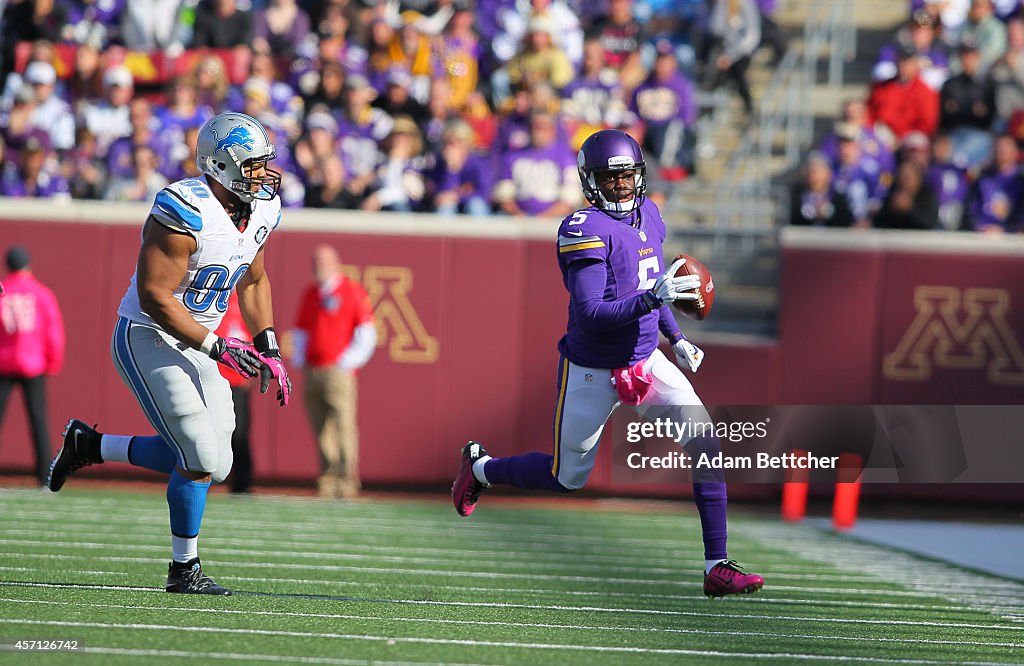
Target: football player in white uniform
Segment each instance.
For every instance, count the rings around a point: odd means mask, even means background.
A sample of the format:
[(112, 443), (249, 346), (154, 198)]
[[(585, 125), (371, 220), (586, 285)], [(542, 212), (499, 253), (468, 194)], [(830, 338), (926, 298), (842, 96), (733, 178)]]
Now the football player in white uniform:
[[(111, 350), (117, 370), (142, 407), (157, 436), (125, 436), (102, 434), (76, 418), (68, 421), (61, 450), (51, 464), (47, 486), (56, 493), (75, 469), (107, 461), (126, 462), (170, 475), (167, 492), (172, 538), (172, 556), (166, 586), (168, 592), (227, 595), (231, 592), (204, 575), (198, 556), (198, 536), (210, 483), (223, 481), (232, 466), (231, 437), (234, 421), (229, 385), (216, 368), (219, 362), (248, 377), (261, 377), (261, 393), (276, 379), (280, 404), (287, 405), (292, 387), (282, 360), (273, 325), (270, 282), (264, 268), (264, 250), (268, 237), (281, 221), (281, 206), (277, 193), (282, 177), (267, 166), (276, 154), (261, 123), (241, 113), (223, 113), (209, 120), (199, 131), (196, 162), (204, 177), (178, 181), (159, 191), (144, 226), (136, 271), (120, 305)], [(237, 288), (242, 315), (250, 331), (259, 331), (252, 343), (213, 334), (227, 309), (230, 293)]]

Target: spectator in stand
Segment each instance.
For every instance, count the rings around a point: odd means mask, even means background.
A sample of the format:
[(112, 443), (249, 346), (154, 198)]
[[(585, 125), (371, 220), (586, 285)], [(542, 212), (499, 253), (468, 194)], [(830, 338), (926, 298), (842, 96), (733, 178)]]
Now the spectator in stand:
[(255, 53), (292, 59), (296, 53), (296, 47), (301, 44), (310, 32), (310, 20), (304, 9), (300, 8), (295, 0), (270, 0), (266, 7), (255, 12), (253, 22), (253, 49)]
[(790, 194), (790, 224), (800, 226), (837, 227), (851, 227), (854, 221), (846, 197), (832, 188), (832, 171), (828, 159), (816, 151), (809, 154), (805, 162), (803, 180), (792, 187)]
[(353, 74), (346, 81), (348, 96), (345, 112), (338, 120), (339, 127), (341, 155), (350, 178), (349, 189), (361, 195), (373, 181), (379, 158), (379, 144), (390, 134), (393, 124), (393, 119), (383, 111), (372, 107), (371, 102), (376, 98), (376, 92), (367, 79), (361, 75)]
[(409, 95), (413, 77), (403, 69), (396, 67), (388, 74), (385, 94), (374, 100), (373, 106), (380, 109), (392, 117), (402, 115), (410, 117), (421, 127), (426, 123), (428, 116), (427, 108)]
[(190, 28), (185, 22), (184, 2), (180, 0), (148, 0), (142, 2), (134, 0), (125, 3), (121, 24), (121, 37), (126, 47), (131, 50), (142, 51), (162, 50), (173, 56), (181, 53), (188, 38)]
[(873, 83), (883, 83), (898, 76), (898, 63), (900, 50), (913, 50), (917, 55), (920, 63), (922, 80), (933, 90), (939, 90), (949, 76), (949, 60), (945, 45), (938, 37), (939, 27), (934, 16), (924, 9), (913, 12), (907, 24), (897, 32), (895, 40), (881, 48), (871, 76)]
[(105, 160), (97, 154), (95, 138), (87, 128), (81, 127), (76, 132), (75, 146), (67, 153), (61, 163), (62, 175), (68, 183), (70, 196), (74, 199), (101, 199), (107, 176)]
[(276, 128), (281, 131), (287, 136), (298, 136), (300, 127), (294, 118), (287, 118), (277, 114), (273, 106), (271, 94), (270, 82), (262, 78), (250, 77), (242, 87), (243, 101), (241, 108), (242, 112), (254, 118), (260, 119), (263, 124)]
[(132, 130), (130, 135), (116, 139), (110, 146), (106, 154), (107, 170), (112, 178), (130, 178), (134, 172), (133, 155), (136, 146), (144, 145), (152, 148), (158, 157), (161, 167), (169, 167), (174, 161), (180, 160), (185, 148), (180, 141), (170, 144), (166, 142), (159, 121), (154, 117), (151, 104), (145, 97), (139, 97), (132, 100), (130, 104), (129, 118)]
[(431, 94), (427, 104), (427, 118), (422, 127), (427, 153), (436, 154), (441, 143), (443, 132), (448, 122), (456, 116), (446, 100), (450, 97), (450, 85), (446, 77), (439, 77), (432, 82), (431, 89)]
[[(970, 41), (978, 46), (980, 57), (978, 68), (979, 73), (983, 75), (987, 74), (989, 70), (1007, 51), (1007, 29), (1005, 24), (995, 15), (992, 0), (973, 0), (967, 21), (960, 35), (960, 41)], [(954, 72), (961, 72), (961, 64), (958, 58), (951, 64)]]
[(574, 13), (564, 0), (531, 0), (527, 2), (516, 2), (500, 3), (495, 17), (497, 33), (491, 41), (492, 50), (500, 62), (508, 62), (518, 51), (529, 29), (528, 24), (533, 17), (541, 16), (549, 20), (553, 28), (551, 33), (555, 44), (564, 52), (574, 66), (578, 66), (582, 59), (583, 33), (578, 15)]
[(381, 210), (407, 212), (417, 208), (424, 197), (425, 189), (423, 176), (424, 164), (422, 155), (423, 144), (419, 128), (413, 120), (406, 116), (395, 117), (390, 134), (381, 144), (383, 157), (376, 171), (375, 187), (365, 199), (361, 207), (365, 210)]
[(911, 0), (911, 13), (921, 10), (926, 11), (932, 18), (934, 25), (942, 27), (942, 38), (946, 43), (955, 44), (959, 37), (960, 32), (965, 24), (972, 0)]
[(96, 138), (100, 154), (105, 154), (115, 139), (131, 135), (132, 129), (130, 118), (130, 102), (133, 96), (133, 76), (125, 66), (116, 66), (107, 70), (103, 75), (104, 99), (96, 103), (88, 102), (81, 107), (79, 119), (79, 123), (87, 127)]
[(869, 123), (866, 103), (859, 98), (844, 103), (841, 112), (841, 121), (835, 125), (835, 130), (824, 138), (818, 150), (830, 159), (832, 166), (838, 164), (839, 154), (839, 139), (836, 131), (845, 123), (851, 124), (858, 131), (862, 160), (875, 160), (880, 181), (884, 185), (890, 182), (895, 168), (895, 154)]
[(222, 112), (225, 108), (225, 102), (230, 86), (224, 63), (220, 57), (212, 54), (201, 59), (196, 66), (195, 72), (198, 91), (198, 103), (211, 109), (216, 113)]
[(318, 181), (308, 184), (305, 194), (304, 205), (309, 208), (325, 208), (354, 210), (359, 208), (362, 201), (362, 196), (349, 190), (347, 186), (348, 179), (341, 159), (333, 154), (321, 161)]
[(112, 177), (103, 198), (109, 201), (148, 202), (153, 200), (159, 191), (167, 185), (168, 181), (157, 169), (158, 162), (156, 154), (150, 146), (143, 144), (134, 146), (131, 156), (132, 172), (128, 177)]
[(952, 142), (949, 136), (939, 133), (932, 144), (932, 156), (926, 177), (928, 182), (937, 194), (939, 206), (938, 217), (941, 227), (947, 230), (959, 230), (962, 226), (964, 203), (967, 199), (970, 186), (967, 171), (964, 165), (954, 160)]
[(732, 79), (743, 104), (748, 120), (753, 116), (753, 103), (747, 74), (752, 56), (760, 42), (760, 13), (753, 0), (719, 0), (711, 12), (708, 29), (716, 45), (712, 52), (717, 53), (710, 65), (712, 71), (711, 88), (717, 88), (728, 79)]
[(674, 46), (667, 40), (661, 40), (656, 47), (658, 55), (650, 76), (634, 91), (630, 111), (644, 123), (644, 140), (642, 144), (648, 155), (655, 157), (660, 168), (662, 178), (669, 182), (681, 181), (693, 170), (694, 160), (692, 149), (697, 111), (694, 89), (690, 81), (680, 74)]
[(17, 168), (3, 170), (3, 180), (0, 184), (0, 196), (65, 199), (70, 196), (67, 182), (60, 173), (59, 165), (53, 157), (49, 136), (38, 130), (32, 130), (22, 142), (16, 161)]
[[(231, 446), (233, 457), (230, 478), (231, 482), (230, 491), (234, 494), (245, 494), (250, 492), (252, 481), (251, 429), (251, 398), (252, 382), (247, 378), (222, 364), (218, 364), (218, 369), (230, 386), (235, 425), (231, 438)], [(252, 336), (245, 324), (238, 302), (237, 291), (232, 291), (229, 298), (227, 311), (215, 333), (219, 336), (248, 341)]]
[(312, 108), (306, 119), (306, 130), (304, 134), (295, 144), (294, 156), (297, 168), (307, 186), (321, 183), (323, 179), (321, 170), (327, 159), (337, 154), (338, 144), (338, 124), (334, 117), (323, 107), (316, 106)]
[(337, 114), (342, 112), (345, 101), (344, 87), (346, 74), (344, 68), (340, 63), (332, 61), (325, 61), (319, 74), (315, 91), (304, 97), (303, 102), (304, 107), (307, 111), (316, 107), (326, 108), (329, 112)]
[(388, 72), (396, 66), (407, 70), (413, 78), (411, 93), (413, 97), (423, 103), (427, 101), (430, 91), (432, 77), (443, 75), (439, 61), (433, 51), (430, 35), (425, 32), (423, 16), (416, 11), (404, 11), (398, 19), (399, 31), (393, 31), (387, 47), (386, 57), (371, 60), (369, 80), (378, 93), (385, 91)]
[(505, 213), (516, 216), (547, 217), (562, 217), (570, 213), (578, 202), (578, 176), (576, 158), (565, 144), (558, 141), (558, 130), (556, 118), (546, 111), (535, 111), (530, 117), (530, 144), (528, 148), (505, 155), (500, 173), (501, 177), (494, 190), (494, 199)]
[(554, 25), (550, 18), (543, 16), (535, 16), (530, 19), (528, 32), (520, 50), (507, 65), (508, 79), (512, 86), (530, 85), (537, 82), (545, 82), (554, 88), (560, 90), (570, 83), (574, 75), (574, 69), (566, 54), (554, 43), (552, 33)]
[(968, 167), (979, 166), (988, 161), (992, 148), (993, 140), (990, 130), (994, 122), (996, 110), (995, 90), (992, 80), (980, 73), (980, 54), (976, 44), (966, 38), (958, 46), (962, 71), (947, 81), (940, 92), (940, 129), (950, 134), (955, 155), (962, 156)]
[(183, 142), (184, 149), (170, 151), (171, 156), (163, 167), (162, 171), (170, 183), (187, 178), (199, 178), (201, 174), (195, 160), (198, 141), (199, 127), (190, 127), (185, 130)]
[(618, 126), (626, 111), (626, 105), (622, 95), (622, 90), (613, 71), (606, 66), (604, 47), (598, 39), (588, 38), (585, 43), (582, 70), (561, 93), (563, 101), (562, 108), (571, 138), (571, 144), (577, 151), (587, 137), (598, 130)]
[(276, 116), (264, 114), (257, 117), (266, 130), (270, 145), (274, 146), (276, 154), (275, 162), (280, 170), (281, 176), (281, 183), (278, 193), (282, 206), (286, 208), (299, 208), (303, 206), (305, 197), (305, 185), (297, 173), (296, 163), (293, 158), (289, 138), (284, 129), (274, 125), (279, 120)]
[(1007, 32), (1008, 48), (1003, 57), (995, 63), (990, 71), (990, 78), (995, 88), (997, 118), (1005, 123), (1016, 109), (1024, 108), (1024, 20), (1016, 16), (1007, 23)]
[(21, 142), (33, 128), (32, 119), (36, 106), (36, 98), (34, 88), (23, 83), (14, 96), (10, 109), (5, 113), (0, 113), (0, 131), (10, 145), (15, 145)]
[(177, 77), (171, 82), (168, 103), (156, 113), (157, 123), (160, 128), (164, 142), (171, 145), (182, 144), (185, 130), (191, 127), (200, 127), (214, 115), (213, 110), (206, 106), (198, 104), (198, 88), (194, 74), (186, 74)]
[(0, 292), (0, 423), (3, 418), (11, 391), (17, 383), (21, 388), (31, 430), (35, 453), (35, 473), (40, 485), (45, 482), (52, 453), (48, 431), (46, 388), (47, 377), (59, 373), (63, 364), (65, 349), (65, 332), (59, 305), (52, 291), (41, 283), (32, 273), (29, 254), (23, 246), (12, 246), (6, 253), (7, 274)]
[(759, 47), (770, 47), (773, 53), (772, 65), (777, 65), (785, 55), (788, 40), (772, 16), (776, 10), (777, 0), (755, 0), (761, 17), (760, 26), (761, 35)]
[(489, 216), (492, 212), (490, 200), (493, 183), (493, 163), (485, 156), (474, 150), (475, 135), (469, 124), (461, 120), (454, 120), (448, 124), (443, 134), (442, 147), (428, 180), (428, 186), (433, 198), (433, 205), (438, 214), (449, 215), (460, 213), (476, 216)]
[(120, 41), (119, 27), (126, 0), (63, 0), (69, 16), (62, 32), (63, 42), (79, 43), (96, 40), (104, 44)]
[(447, 77), (451, 92), (448, 104), (458, 111), (463, 109), (470, 94), (477, 89), (479, 78), (479, 67), (482, 51), (478, 38), (474, 30), (474, 14), (467, 10), (458, 10), (453, 16), (442, 35), (438, 39), (437, 56)]
[(969, 194), (966, 214), (964, 220), (966, 228), (988, 234), (998, 234), (1020, 231), (1023, 213), (1022, 200), (1024, 193), (1024, 179), (1021, 175), (1018, 161), (1019, 150), (1015, 140), (1010, 135), (1002, 135), (996, 139), (993, 164), (981, 174), (973, 186)]
[(849, 123), (842, 123), (837, 128), (835, 133), (839, 141), (838, 148), (838, 158), (833, 168), (832, 187), (839, 193), (845, 196), (854, 220), (854, 226), (861, 228), (871, 227), (870, 218), (880, 209), (887, 188), (883, 185), (876, 161), (865, 158), (861, 151), (859, 128)]
[(930, 230), (939, 228), (938, 218), (939, 204), (937, 194), (924, 177), (924, 172), (919, 164), (911, 160), (905, 160), (898, 167), (892, 187), (881, 209), (874, 219), (874, 226), (878, 228), (895, 229), (911, 229)]
[(71, 103), (76, 113), (83, 104), (90, 102), (97, 102), (103, 95), (100, 43), (93, 41), (88, 41), (78, 45), (75, 51), (74, 68), (66, 85), (68, 96), (66, 100)]
[(633, 7), (633, 0), (610, 0), (607, 14), (593, 23), (586, 36), (598, 38), (604, 47), (608, 66), (617, 72), (623, 89), (627, 94), (642, 81), (646, 74), (641, 61), (641, 46), (646, 40), (645, 34), (639, 22), (634, 18)]
[(294, 366), (304, 368), (304, 400), (321, 455), (322, 471), (318, 483), (320, 497), (356, 497), (361, 487), (358, 465), (357, 389), (356, 374), (371, 358), (376, 348), (377, 332), (369, 297), (361, 284), (343, 274), (337, 252), (331, 246), (321, 245), (314, 250), (313, 263), (315, 282), (303, 292), (296, 321), (296, 329), (292, 331)]
[(236, 0), (209, 0), (200, 3), (196, 9), (194, 30), (191, 48), (223, 48), (249, 47), (253, 40), (253, 24), (251, 12), (239, 9)]
[[(302, 99), (288, 83), (278, 80), (277, 66), (273, 55), (257, 53), (252, 56), (250, 64), (250, 79), (259, 79), (266, 83), (270, 98), (270, 108), (288, 130), (291, 141), (297, 138), (304, 112), (304, 104)], [(244, 85), (231, 87), (226, 101), (228, 108), (236, 109), (244, 106)]]
[(920, 131), (930, 136), (937, 130), (939, 107), (938, 94), (920, 79), (920, 61), (915, 49), (907, 45), (902, 45), (899, 56), (897, 77), (884, 83), (875, 84), (868, 100), (868, 115), (870, 123), (882, 123), (897, 140), (910, 131)]
[(497, 137), (495, 143), (495, 147), (498, 153), (507, 153), (525, 149), (529, 144), (530, 139), (529, 126), (529, 121), (534, 99), (529, 88), (521, 86), (516, 89), (512, 98), (505, 103), (500, 117)]
[(57, 80), (55, 68), (50, 64), (43, 62), (32, 62), (26, 68), (24, 74), (25, 83), (33, 88), (35, 95), (35, 106), (29, 119), (32, 127), (46, 132), (50, 137), (56, 150), (63, 152), (69, 150), (73, 147), (75, 135), (75, 121), (69, 104), (54, 93)]

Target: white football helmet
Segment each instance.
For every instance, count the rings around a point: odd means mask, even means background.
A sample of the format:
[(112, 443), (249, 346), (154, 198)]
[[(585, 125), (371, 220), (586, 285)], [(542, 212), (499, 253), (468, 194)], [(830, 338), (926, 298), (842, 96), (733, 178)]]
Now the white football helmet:
[(269, 200), (276, 196), (281, 182), (281, 174), (268, 168), (265, 176), (247, 177), (243, 168), (251, 161), (270, 161), (276, 157), (274, 146), (270, 142), (266, 131), (258, 121), (247, 115), (235, 112), (225, 112), (213, 117), (203, 125), (198, 134), (196, 164), (199, 170), (212, 178), (247, 203), (255, 199)]

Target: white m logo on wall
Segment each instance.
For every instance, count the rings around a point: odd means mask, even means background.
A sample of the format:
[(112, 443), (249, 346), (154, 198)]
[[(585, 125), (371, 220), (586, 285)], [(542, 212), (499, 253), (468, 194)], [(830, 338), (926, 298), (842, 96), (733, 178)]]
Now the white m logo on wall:
[(914, 291), (914, 303), (917, 315), (893, 352), (886, 355), (883, 362), (883, 375), (889, 380), (924, 381), (930, 378), (932, 367), (959, 369), (986, 370), (989, 381), (996, 384), (1024, 385), (1024, 356), (1016, 335), (1006, 318), (1010, 303), (1010, 293), (1004, 289), (921, 286)]

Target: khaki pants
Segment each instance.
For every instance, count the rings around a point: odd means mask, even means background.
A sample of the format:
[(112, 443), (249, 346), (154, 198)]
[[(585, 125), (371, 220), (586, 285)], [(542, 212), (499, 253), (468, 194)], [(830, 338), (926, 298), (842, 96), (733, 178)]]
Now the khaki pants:
[(309, 418), (320, 449), (322, 473), (318, 481), (320, 495), (326, 497), (355, 497), (361, 488), (358, 470), (358, 433), (356, 419), (357, 393), (356, 379), (353, 373), (330, 367), (306, 368), (304, 400)]

